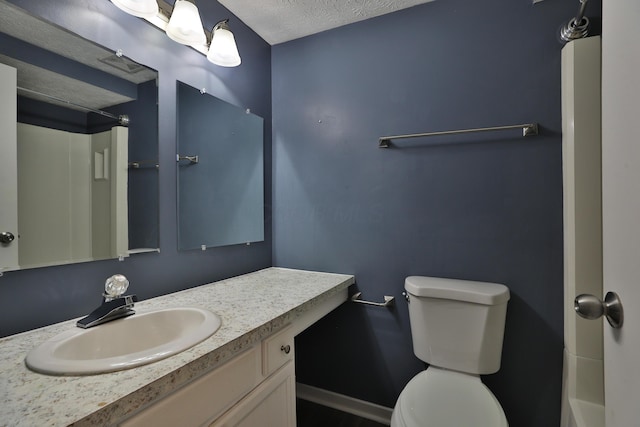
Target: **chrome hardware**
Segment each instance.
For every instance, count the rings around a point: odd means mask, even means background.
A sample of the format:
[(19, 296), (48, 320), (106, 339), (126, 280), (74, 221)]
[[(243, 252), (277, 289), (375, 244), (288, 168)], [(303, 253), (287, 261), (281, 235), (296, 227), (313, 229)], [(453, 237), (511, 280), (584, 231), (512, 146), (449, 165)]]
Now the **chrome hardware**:
[(280, 350), (286, 354), (289, 354), (291, 350), (291, 349), (290, 345), (282, 345), (280, 349)]
[(86, 329), (95, 326), (117, 319), (135, 314), (134, 308), (134, 303), (138, 301), (136, 295), (123, 295), (128, 288), (129, 282), (126, 277), (120, 274), (116, 274), (108, 278), (105, 283), (105, 291), (103, 294), (103, 303), (96, 309), (87, 316), (77, 321), (76, 326)]
[(142, 160), (138, 161), (130, 161), (127, 166), (131, 169), (139, 169), (147, 167), (153, 167), (157, 169), (159, 169), (159, 165), (157, 160)]
[(179, 154), (177, 154), (176, 157), (176, 161), (179, 162), (182, 160), (186, 160), (190, 162), (189, 164), (198, 164), (199, 162), (199, 157), (198, 155), (190, 156), (191, 155), (182, 156)]
[(577, 314), (582, 317), (591, 320), (599, 319), (603, 315), (606, 317), (610, 325), (614, 328), (621, 328), (623, 324), (623, 307), (618, 295), (614, 292), (608, 292), (605, 297), (604, 302), (594, 295), (586, 294), (578, 295), (575, 299), (574, 304), (574, 308)]
[(571, 19), (568, 23), (561, 28), (560, 35), (561, 40), (565, 42), (587, 37), (589, 32), (589, 26), (590, 22), (588, 18), (584, 16), (587, 3), (587, 0), (580, 0), (580, 8), (576, 17)]
[(95, 326), (120, 318), (135, 314), (135, 311), (131, 309), (134, 307), (134, 303), (138, 301), (137, 297), (134, 295), (126, 295), (114, 299), (103, 303), (103, 304), (86, 317), (77, 321), (76, 326), (86, 329)]
[(15, 238), (15, 236), (10, 232), (0, 232), (0, 243), (4, 244), (8, 244), (12, 242)]
[(411, 138), (420, 138), (424, 137), (448, 135), (474, 133), (480, 132), (508, 130), (517, 129), (521, 129), (523, 137), (538, 135), (539, 132), (538, 123), (528, 123), (524, 124), (503, 126), (480, 128), (457, 130), (441, 131), (422, 133), (385, 136), (379, 138), (379, 148), (390, 148), (391, 140)]
[(407, 302), (408, 303), (410, 303), (410, 298), (408, 293), (404, 292), (402, 292), (402, 296), (403, 295)]
[(394, 305), (394, 297), (385, 295), (384, 298), (384, 302), (380, 303), (373, 302), (362, 300), (359, 299), (362, 293), (358, 292), (351, 297), (351, 301), (357, 303), (365, 304), (370, 305), (382, 307), (386, 307)]

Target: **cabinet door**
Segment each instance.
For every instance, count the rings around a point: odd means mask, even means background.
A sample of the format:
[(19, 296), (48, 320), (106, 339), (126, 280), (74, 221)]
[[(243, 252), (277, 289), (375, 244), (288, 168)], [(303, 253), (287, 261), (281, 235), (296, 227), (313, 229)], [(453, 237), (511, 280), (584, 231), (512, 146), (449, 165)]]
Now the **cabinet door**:
[(222, 366), (206, 374), (119, 424), (120, 427), (174, 427), (199, 426), (206, 425), (213, 419), (223, 414), (250, 392), (262, 379), (260, 372), (261, 359), (259, 346), (255, 346), (241, 355), (235, 357)]
[(265, 381), (223, 416), (210, 425), (212, 427), (295, 427), (296, 423), (295, 404), (295, 374), (293, 362), (289, 362)]

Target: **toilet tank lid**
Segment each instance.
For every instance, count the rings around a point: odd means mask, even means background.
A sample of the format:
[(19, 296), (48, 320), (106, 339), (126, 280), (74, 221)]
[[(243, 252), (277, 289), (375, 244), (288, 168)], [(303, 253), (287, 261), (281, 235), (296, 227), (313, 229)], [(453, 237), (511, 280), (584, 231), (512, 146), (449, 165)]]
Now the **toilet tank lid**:
[(409, 294), (420, 297), (424, 297), (455, 300), (487, 305), (495, 305), (503, 303), (509, 300), (510, 295), (509, 290), (505, 285), (500, 284), (456, 279), (440, 278), (420, 276), (411, 276), (406, 278), (405, 283), (405, 289)]

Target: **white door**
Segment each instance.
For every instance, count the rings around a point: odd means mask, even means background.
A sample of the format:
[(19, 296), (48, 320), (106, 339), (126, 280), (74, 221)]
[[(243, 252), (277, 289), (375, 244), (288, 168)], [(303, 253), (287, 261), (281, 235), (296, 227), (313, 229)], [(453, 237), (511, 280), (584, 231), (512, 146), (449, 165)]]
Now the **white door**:
[(17, 73), (15, 68), (0, 64), (0, 272), (5, 269), (15, 269), (18, 265), (18, 238), (17, 195), (17, 158), (16, 149), (17, 133), (16, 129), (17, 115)]
[(637, 128), (640, 121), (640, 1), (603, 0), (602, 96), (603, 202), (603, 268), (604, 292), (613, 291), (619, 295), (624, 309), (624, 323), (621, 329), (614, 330), (604, 321), (605, 388), (606, 427), (631, 427), (640, 425), (640, 409), (638, 393), (640, 389), (640, 371), (637, 367), (640, 360), (640, 133)]

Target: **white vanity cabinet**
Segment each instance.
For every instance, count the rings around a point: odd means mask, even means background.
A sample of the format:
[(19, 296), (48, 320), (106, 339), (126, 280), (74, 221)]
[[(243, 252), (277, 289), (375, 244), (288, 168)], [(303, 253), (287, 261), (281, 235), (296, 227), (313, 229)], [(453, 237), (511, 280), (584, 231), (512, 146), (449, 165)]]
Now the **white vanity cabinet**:
[(24, 333), (0, 339), (0, 402), (0, 425), (23, 427), (46, 425), (53, 427), (131, 426), (237, 426), (282, 427), (295, 426), (295, 382), (294, 337), (348, 300), (348, 287), (355, 282), (354, 276), (271, 267), (266, 269), (139, 302), (136, 307), (141, 310), (159, 310), (172, 307), (200, 307), (217, 314), (223, 320), (220, 329), (209, 338), (186, 351), (148, 365), (121, 372), (59, 378), (30, 371), (24, 363), (25, 352), (42, 342), (76, 327), (74, 319)]
[(145, 408), (118, 424), (123, 427), (200, 426), (233, 427), (292, 427), (296, 426), (295, 415), (295, 387), (294, 342), (293, 328), (289, 326), (272, 335), (213, 370), (203, 375), (157, 402)]

